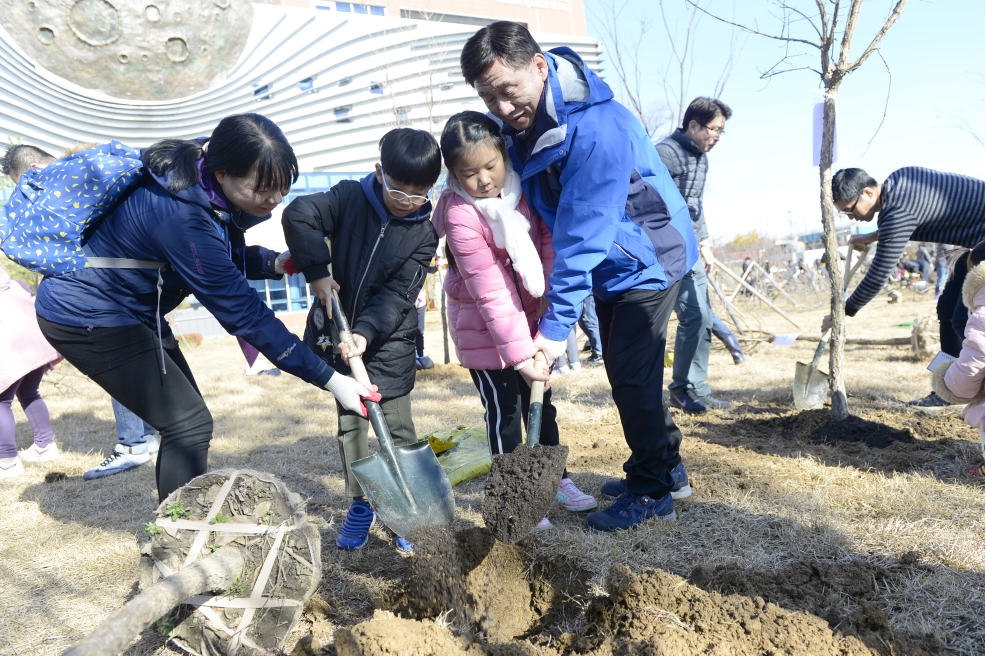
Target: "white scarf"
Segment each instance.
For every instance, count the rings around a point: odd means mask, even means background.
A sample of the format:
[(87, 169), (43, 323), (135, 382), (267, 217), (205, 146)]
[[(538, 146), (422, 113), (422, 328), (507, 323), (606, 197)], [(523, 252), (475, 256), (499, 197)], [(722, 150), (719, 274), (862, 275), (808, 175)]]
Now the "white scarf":
[(516, 209), (522, 196), (520, 178), (512, 169), (509, 162), (505, 162), (506, 180), (498, 198), (476, 198), (467, 193), (453, 176), (449, 175), (449, 187), (464, 200), (478, 209), (486, 220), (492, 232), (496, 246), (507, 251), (514, 269), (520, 277), (523, 285), (532, 296), (536, 298), (543, 296), (545, 289), (544, 272), (540, 257), (530, 236), (530, 224), (527, 218)]

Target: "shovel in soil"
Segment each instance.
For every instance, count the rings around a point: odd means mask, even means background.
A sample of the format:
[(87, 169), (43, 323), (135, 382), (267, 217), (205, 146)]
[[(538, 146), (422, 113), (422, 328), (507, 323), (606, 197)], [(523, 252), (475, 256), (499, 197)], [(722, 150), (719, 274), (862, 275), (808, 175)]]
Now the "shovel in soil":
[[(796, 362), (795, 377), (793, 389), (794, 403), (797, 410), (801, 411), (821, 408), (828, 394), (829, 382), (828, 374), (817, 369), (831, 331), (826, 331), (821, 337), (813, 358), (810, 364)], [(853, 251), (850, 247), (844, 281), (844, 290), (847, 288), (855, 273), (866, 259), (867, 255), (862, 253), (856, 264), (850, 267), (852, 261)]]
[[(381, 450), (369, 457), (353, 462), (351, 469), (380, 519), (399, 536), (408, 536), (424, 528), (452, 523), (454, 516), (454, 498), (451, 484), (427, 440), (412, 445), (395, 448), (382, 410), (378, 403), (364, 400), (370, 422), (379, 440)], [(352, 351), (356, 346), (337, 293), (333, 291), (332, 302), (334, 318), (342, 340)], [(349, 357), (349, 364), (355, 379), (367, 386), (371, 384), (361, 357)]]
[[(519, 445), (511, 454), (498, 454), (493, 457), (481, 510), (484, 523), (498, 541), (511, 545), (529, 534), (546, 515), (556, 497), (559, 484), (567, 462), (568, 446), (547, 446), (538, 444), (541, 424), (544, 383), (536, 380), (532, 385), (526, 445)], [(535, 368), (540, 369), (545, 364), (545, 355), (539, 351), (535, 359)]]

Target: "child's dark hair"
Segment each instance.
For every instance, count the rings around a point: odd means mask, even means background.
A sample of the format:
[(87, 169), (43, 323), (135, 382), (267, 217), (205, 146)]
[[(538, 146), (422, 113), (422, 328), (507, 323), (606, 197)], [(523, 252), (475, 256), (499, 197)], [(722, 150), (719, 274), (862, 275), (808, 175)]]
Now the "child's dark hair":
[(432, 187), (437, 181), (441, 171), (441, 154), (435, 138), (426, 131), (409, 128), (396, 128), (386, 133), (379, 142), (381, 164), (387, 176), (396, 183), (417, 188)]
[(285, 135), (275, 123), (262, 115), (251, 113), (225, 117), (214, 130), (210, 138), (192, 140), (166, 139), (152, 145), (142, 153), (142, 162), (157, 175), (171, 174), (168, 186), (172, 192), (179, 192), (196, 184), (200, 180), (196, 161), (203, 157), (203, 145), (208, 142), (205, 170), (210, 172), (223, 171), (235, 178), (244, 178), (256, 169), (256, 191), (285, 190), (298, 179), (299, 171), (297, 159)]
[(463, 111), (452, 116), (445, 125), (441, 138), (441, 149), (446, 167), (451, 175), (456, 163), (466, 150), (480, 143), (485, 143), (497, 149), (507, 162), (507, 153), (505, 143), (500, 133), (500, 126), (492, 119), (486, 115), (476, 111)]

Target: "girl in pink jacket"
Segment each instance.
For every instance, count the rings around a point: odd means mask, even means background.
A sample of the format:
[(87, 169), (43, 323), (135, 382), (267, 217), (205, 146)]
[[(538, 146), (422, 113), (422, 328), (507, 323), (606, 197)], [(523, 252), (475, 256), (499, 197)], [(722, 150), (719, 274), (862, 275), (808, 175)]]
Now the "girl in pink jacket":
[[(984, 304), (984, 281), (983, 244), (981, 243), (969, 253), (968, 272), (962, 287), (962, 299), (969, 312), (961, 352), (955, 361), (941, 363), (932, 374), (933, 389), (943, 398), (952, 403), (966, 405), (961, 415), (968, 424), (979, 430), (982, 442), (984, 438), (984, 373), (986, 367), (986, 311)], [(984, 463), (971, 467), (972, 473), (983, 476)]]
[[(0, 456), (0, 479), (16, 477), (24, 473), (23, 460), (34, 461), (55, 459), (59, 455), (57, 446), (53, 443), (49, 412), (37, 389), (49, 364), (59, 359), (59, 355), (44, 338), (39, 328), (31, 292), (19, 283), (12, 280), (6, 271), (0, 267)], [(11, 405), (16, 396), (34, 432), (34, 445), (18, 453), (15, 437), (15, 423)]]
[[(442, 154), (449, 173), (448, 184), (435, 209), (433, 220), (438, 236), (445, 237), (449, 271), (443, 284), (448, 297), (449, 328), (460, 364), (469, 369), (484, 406), (489, 443), (492, 454), (511, 453), (523, 440), (522, 422), (526, 426), (532, 380), (549, 381), (547, 369), (537, 370), (533, 362), (537, 350), (533, 342), (547, 279), (554, 258), (550, 232), (522, 195), (519, 176), (511, 169), (497, 123), (479, 112), (465, 111), (450, 117), (441, 137)], [(565, 509), (576, 512), (597, 508), (597, 500), (579, 490), (565, 471), (557, 496)], [(559, 433), (550, 390), (545, 390), (540, 442), (547, 445), (559, 445)], [(538, 526), (541, 530), (551, 526), (546, 518)]]

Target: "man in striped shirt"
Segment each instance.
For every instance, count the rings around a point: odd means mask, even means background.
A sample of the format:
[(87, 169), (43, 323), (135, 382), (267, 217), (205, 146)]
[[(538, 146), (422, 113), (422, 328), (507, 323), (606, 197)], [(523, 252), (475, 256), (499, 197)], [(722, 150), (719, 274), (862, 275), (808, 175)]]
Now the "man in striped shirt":
[[(880, 292), (910, 240), (942, 243), (972, 248), (983, 240), (986, 196), (984, 182), (975, 178), (918, 167), (906, 167), (893, 172), (882, 184), (878, 183), (862, 169), (854, 168), (840, 170), (833, 177), (832, 188), (834, 204), (837, 210), (855, 220), (869, 222), (879, 213), (877, 232), (853, 237), (849, 242), (854, 248), (866, 249), (870, 243), (877, 242), (876, 255), (867, 273), (846, 303), (846, 316), (853, 316)], [(941, 300), (951, 296), (945, 289), (938, 307), (943, 350), (956, 341), (952, 335), (951, 318), (955, 303)], [(916, 404), (923, 405), (944, 405), (933, 393)], [(831, 326), (831, 316), (825, 316), (822, 331)]]

